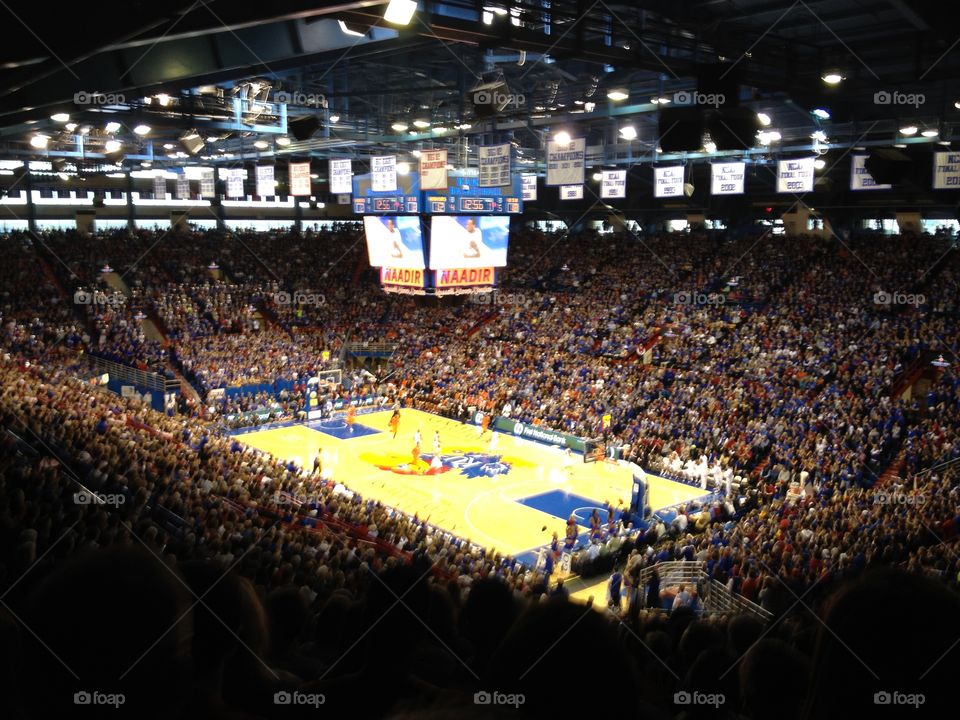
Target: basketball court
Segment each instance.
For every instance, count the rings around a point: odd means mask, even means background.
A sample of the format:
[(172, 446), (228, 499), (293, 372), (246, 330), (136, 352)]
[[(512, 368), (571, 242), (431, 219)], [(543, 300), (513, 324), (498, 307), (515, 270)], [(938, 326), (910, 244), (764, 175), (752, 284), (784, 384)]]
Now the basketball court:
[[(477, 427), (408, 408), (402, 411), (396, 439), (388, 428), (391, 411), (358, 414), (351, 430), (343, 416), (264, 429), (256, 428), (236, 433), (239, 442), (310, 469), (319, 452), (325, 473), (364, 497), (374, 499), (491, 549), (532, 561), (538, 548), (550, 543), (553, 531), (563, 540), (567, 518), (574, 513), (582, 532), (588, 529), (591, 510), (598, 507), (605, 522), (607, 502), (616, 508), (630, 504), (632, 478), (629, 469), (605, 462), (584, 463), (581, 455), (568, 455), (561, 449), (499, 433), (493, 447), (489, 432), (481, 439)], [(703, 497), (704, 490), (648, 474), (649, 501), (654, 510)], [(412, 453), (417, 429), (421, 435), (421, 456), (414, 467)], [(440, 432), (440, 463), (434, 462), (434, 432)]]

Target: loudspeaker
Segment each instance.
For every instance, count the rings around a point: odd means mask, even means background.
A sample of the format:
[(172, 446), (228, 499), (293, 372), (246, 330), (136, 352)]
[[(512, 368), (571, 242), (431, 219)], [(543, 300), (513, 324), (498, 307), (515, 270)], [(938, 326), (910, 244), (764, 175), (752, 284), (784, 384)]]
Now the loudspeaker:
[(194, 155), (198, 153), (204, 146), (204, 142), (197, 131), (194, 130), (184, 134), (179, 138), (179, 142), (189, 154)]
[(901, 182), (909, 172), (912, 161), (907, 155), (894, 149), (881, 148), (881, 149), (873, 150), (864, 163), (866, 170), (878, 184), (896, 184)]
[(301, 141), (309, 140), (320, 127), (320, 122), (316, 116), (311, 115), (288, 119), (288, 131), (296, 140)]
[(698, 107), (677, 107), (675, 108), (661, 108), (659, 112), (659, 124), (658, 133), (660, 137), (660, 145), (663, 152), (694, 151), (701, 148), (704, 125), (703, 111)]
[(470, 94), (470, 100), (473, 105), (474, 111), (477, 118), (488, 118), (496, 116), (506, 108), (510, 101), (509, 88), (503, 79), (481, 84), (474, 88)]
[(748, 108), (732, 107), (734, 108), (721, 107), (710, 116), (708, 123), (710, 135), (718, 150), (742, 150), (754, 147), (756, 135), (760, 128), (760, 123), (755, 112)]

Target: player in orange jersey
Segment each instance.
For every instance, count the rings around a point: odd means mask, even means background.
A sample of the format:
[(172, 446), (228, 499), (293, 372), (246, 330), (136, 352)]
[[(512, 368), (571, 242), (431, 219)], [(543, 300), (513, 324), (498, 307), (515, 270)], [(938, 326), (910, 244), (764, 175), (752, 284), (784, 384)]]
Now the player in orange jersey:
[(354, 430), (354, 426), (356, 415), (356, 406), (350, 405), (347, 410), (346, 419), (347, 427), (352, 434)]
[(398, 409), (395, 409), (389, 421), (389, 427), (392, 433), (393, 439), (397, 436), (400, 418), (400, 414)]

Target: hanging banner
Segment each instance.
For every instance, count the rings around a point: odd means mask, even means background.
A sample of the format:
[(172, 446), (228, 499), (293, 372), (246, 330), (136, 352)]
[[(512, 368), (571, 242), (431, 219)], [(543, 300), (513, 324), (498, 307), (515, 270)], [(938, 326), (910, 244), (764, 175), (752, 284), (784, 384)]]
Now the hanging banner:
[(309, 196), (311, 191), (310, 162), (302, 163), (289, 163), (289, 194), (295, 196)]
[(448, 185), (447, 170), (447, 150), (423, 150), (420, 157), (420, 186), (422, 190), (446, 189)]
[(563, 144), (553, 141), (547, 142), (547, 173), (546, 182), (547, 186), (566, 185), (582, 185), (584, 180), (586, 138), (572, 139), (569, 144)]
[(934, 168), (933, 189), (956, 189), (960, 188), (960, 153), (952, 152), (934, 152)]
[(373, 156), (371, 159), (371, 190), (375, 192), (395, 192), (397, 187), (396, 156)]
[(671, 166), (669, 167), (654, 167), (654, 191), (655, 197), (682, 197), (684, 194), (684, 166)]
[(209, 198), (214, 196), (216, 192), (214, 170), (205, 168), (201, 170), (200, 183), (200, 189), (201, 197)]
[(352, 161), (349, 159), (331, 159), (329, 162), (329, 192), (332, 194), (348, 194), (352, 193)]
[(851, 162), (850, 189), (854, 191), (867, 190), (885, 190), (892, 189), (892, 185), (888, 184), (881, 184), (877, 183), (867, 170), (865, 166), (867, 155), (852, 155)]
[(511, 157), (511, 147), (509, 143), (489, 146), (479, 146), (478, 150), (479, 158), (479, 187), (498, 187), (510, 185)]
[(723, 195), (744, 194), (745, 162), (711, 164), (712, 176), (711, 195)]
[(237, 198), (244, 197), (243, 170), (238, 168), (231, 168), (226, 171), (227, 193), (227, 197)]
[(275, 196), (276, 192), (275, 188), (274, 165), (258, 165), (256, 169), (256, 194), (261, 197)]
[(560, 200), (579, 200), (583, 199), (583, 185), (565, 185), (560, 187)]
[(625, 198), (626, 170), (606, 170), (602, 171), (601, 190), (601, 198), (606, 199)]
[(813, 192), (814, 187), (815, 157), (784, 160), (778, 161), (777, 186), (777, 193)]
[(190, 182), (186, 175), (178, 175), (176, 182), (176, 187), (175, 191), (176, 195), (176, 199), (185, 200), (190, 198)]
[(521, 177), (522, 201), (537, 201), (537, 174), (523, 174)]
[(162, 175), (155, 175), (153, 179), (154, 189), (154, 195), (155, 199), (165, 199), (166, 195), (166, 178)]

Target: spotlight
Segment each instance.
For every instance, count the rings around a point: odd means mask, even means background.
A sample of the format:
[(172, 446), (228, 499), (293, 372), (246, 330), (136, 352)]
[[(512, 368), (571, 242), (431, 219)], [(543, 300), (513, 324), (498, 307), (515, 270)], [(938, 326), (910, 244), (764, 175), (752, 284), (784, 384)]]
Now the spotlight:
[(114, 133), (118, 131), (121, 127), (121, 123), (113, 121), (105, 123), (105, 132), (110, 133)]
[(637, 136), (637, 132), (634, 126), (630, 125), (621, 128), (619, 132), (622, 138), (626, 140), (634, 140)]
[(757, 112), (757, 118), (761, 125), (765, 127), (770, 125), (772, 121), (771, 117), (767, 114), (762, 112)]
[(407, 175), (410, 171), (410, 167), (408, 163), (404, 162), (400, 162), (396, 164), (396, 171), (398, 175)]
[(603, 177), (602, 172), (596, 172), (592, 174), (592, 179), (599, 182), (602, 178)]
[(162, 93), (158, 93), (155, 97), (158, 102), (162, 106), (166, 106), (170, 104), (171, 98), (168, 94)]
[(213, 143), (218, 141), (220, 139), (216, 136), (209, 136), (205, 139), (207, 143)]
[(823, 108), (817, 108), (812, 111), (813, 115), (820, 119), (826, 120), (830, 119), (831, 115), (829, 111)]
[(569, 145), (571, 142), (571, 137), (569, 133), (565, 131), (559, 131), (554, 136), (554, 141), (559, 144), (563, 146)]
[(394, 122), (391, 126), (392, 129), (397, 132), (403, 132), (407, 130), (409, 126), (405, 123), (397, 121), (399, 122)]
[(430, 121), (424, 118), (418, 118), (413, 121), (414, 126), (420, 129), (424, 129), (431, 126)]
[(171, 143), (165, 143), (163, 146), (164, 149), (169, 150), (174, 149), (175, 145)]
[(672, 101), (670, 98), (663, 96), (653, 96), (650, 102), (655, 105), (668, 104)]
[(116, 140), (108, 140), (104, 146), (104, 150), (106, 154), (110, 154), (118, 152), (122, 148), (122, 144)]
[(65, 126), (65, 128), (68, 132), (72, 132), (77, 129), (77, 124), (72, 122), (68, 122)]
[(825, 132), (821, 130), (818, 130), (811, 134), (811, 139), (816, 140), (820, 142), (826, 142), (828, 138)]
[(70, 114), (61, 112), (60, 113), (56, 113), (50, 116), (50, 119), (56, 122), (65, 123), (70, 120)]
[(830, 72), (823, 75), (822, 78), (823, 82), (830, 85), (836, 85), (843, 81), (844, 77), (840, 74), (836, 72)]
[(260, 140), (258, 140), (254, 142), (254, 147), (258, 149), (265, 149), (269, 147), (269, 145), (266, 141)]
[(929, 138), (937, 137), (939, 134), (938, 130), (932, 129), (928, 129), (921, 132), (921, 136)]
[(716, 143), (711, 140), (704, 143), (704, 150), (708, 153), (712, 153), (716, 152), (717, 148)]
[(339, 122), (340, 118), (340, 116), (335, 114), (331, 114), (329, 118), (329, 121), (331, 124), (335, 124)]
[(136, 126), (133, 130), (134, 133), (141, 136), (149, 134), (151, 130), (150, 126), (143, 124), (141, 124)]
[(389, 0), (388, 6), (384, 14), (384, 19), (391, 24), (404, 26), (408, 24), (412, 18), (417, 8), (417, 3), (413, 0)]
[(621, 101), (625, 100), (629, 98), (629, 93), (626, 89), (622, 88), (613, 88), (607, 92), (607, 98), (614, 101)]
[(282, 146), (288, 146), (291, 141), (289, 138), (290, 137), (283, 136), (276, 138), (276, 144)]
[(900, 134), (907, 136), (911, 136), (917, 133), (918, 129), (916, 125), (908, 125), (900, 128)]
[(35, 148), (40, 149), (45, 149), (49, 142), (49, 137), (45, 135), (38, 134), (31, 137), (30, 141), (30, 145)]
[(826, 161), (821, 158), (819, 158), (814, 161), (814, 165), (815, 169), (820, 170), (824, 169), (826, 166)]

